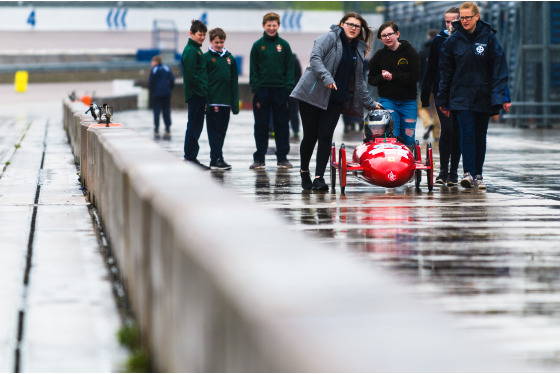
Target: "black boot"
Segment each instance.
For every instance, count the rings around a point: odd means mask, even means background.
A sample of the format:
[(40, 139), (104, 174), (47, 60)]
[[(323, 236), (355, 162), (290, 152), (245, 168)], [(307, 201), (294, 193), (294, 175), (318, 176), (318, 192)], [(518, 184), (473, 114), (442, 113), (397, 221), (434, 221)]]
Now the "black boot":
[(305, 190), (311, 190), (313, 186), (313, 182), (311, 180), (309, 171), (300, 171), (300, 174), (302, 182), (302, 189)]

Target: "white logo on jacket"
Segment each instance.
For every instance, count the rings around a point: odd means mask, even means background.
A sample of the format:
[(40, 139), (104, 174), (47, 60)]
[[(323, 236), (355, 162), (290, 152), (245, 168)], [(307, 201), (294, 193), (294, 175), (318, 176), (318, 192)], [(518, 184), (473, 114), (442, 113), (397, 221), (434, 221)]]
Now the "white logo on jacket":
[(484, 44), (476, 44), (476, 46), (475, 50), (476, 54), (481, 56), (484, 55), (486, 45)]

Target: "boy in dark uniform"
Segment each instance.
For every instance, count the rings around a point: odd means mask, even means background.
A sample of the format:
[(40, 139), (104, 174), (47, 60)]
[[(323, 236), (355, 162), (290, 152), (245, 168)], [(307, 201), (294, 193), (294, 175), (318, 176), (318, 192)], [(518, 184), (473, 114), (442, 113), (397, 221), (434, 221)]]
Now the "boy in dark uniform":
[(290, 149), (289, 140), (289, 120), (288, 97), (294, 86), (294, 63), (291, 49), (288, 42), (278, 36), (278, 29), (280, 25), (280, 15), (270, 12), (263, 17), (263, 26), (264, 32), (263, 36), (253, 44), (250, 55), (250, 84), (254, 94), (253, 103), (253, 110), (255, 122), (254, 129), (254, 135), (257, 149), (253, 156), (254, 162), (249, 169), (264, 169), (269, 137), (269, 123), (272, 111), (275, 133), (277, 164), (279, 168), (290, 168), (294, 166), (286, 159)]
[(239, 113), (238, 77), (238, 73), (236, 61), (232, 55), (224, 47), (226, 36), (225, 32), (220, 28), (216, 28), (209, 31), (210, 43), (209, 51), (205, 53), (203, 63), (206, 70), (208, 81), (208, 103), (206, 116), (207, 124), (207, 131), (209, 139), (210, 149), (210, 169), (227, 170), (231, 169), (231, 165), (227, 164), (223, 157), (222, 150), (230, 118), (230, 110), (234, 115)]
[(210, 169), (209, 167), (200, 163), (197, 159), (198, 153), (200, 148), (198, 142), (204, 123), (204, 113), (206, 104), (207, 88), (206, 76), (203, 66), (203, 54), (200, 48), (206, 37), (207, 27), (202, 21), (193, 19), (190, 30), (190, 37), (182, 55), (181, 61), (183, 70), (183, 83), (185, 98), (185, 102), (188, 103), (188, 119), (184, 145), (184, 156), (185, 160), (206, 170)]
[(171, 115), (171, 94), (175, 82), (175, 78), (169, 67), (163, 64), (161, 56), (157, 55), (152, 58), (152, 69), (149, 78), (149, 86), (153, 105), (154, 125), (154, 132), (155, 136), (159, 137), (159, 132), (160, 114), (162, 112), (165, 129), (164, 138), (170, 138)]

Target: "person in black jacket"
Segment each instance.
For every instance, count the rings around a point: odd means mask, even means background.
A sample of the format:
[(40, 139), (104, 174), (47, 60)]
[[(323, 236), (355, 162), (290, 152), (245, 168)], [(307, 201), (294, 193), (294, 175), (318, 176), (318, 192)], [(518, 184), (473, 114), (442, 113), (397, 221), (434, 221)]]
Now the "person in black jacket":
[(451, 110), (456, 114), (461, 134), (461, 147), (464, 173), (461, 182), (462, 187), (486, 189), (482, 175), (486, 149), (486, 141), (489, 117), (499, 112), (504, 105), (508, 76), (507, 64), (504, 53), (490, 25), (481, 21), (478, 6), (472, 2), (465, 2), (460, 7), (460, 21), (453, 22), (453, 27), (457, 29), (443, 45), (440, 56), (439, 65), (441, 77), (436, 103), (444, 115), (449, 116)]
[(149, 78), (149, 87), (153, 105), (154, 131), (155, 136), (158, 137), (159, 133), (160, 113), (162, 113), (165, 126), (164, 138), (170, 138), (171, 116), (171, 94), (175, 82), (175, 78), (169, 67), (163, 64), (161, 56), (157, 55), (152, 58), (152, 69)]
[(369, 63), (368, 84), (378, 87), (379, 103), (385, 108), (391, 111), (394, 121), (394, 134), (401, 137), (410, 148), (415, 142), (415, 132), (417, 117), (417, 84), (419, 77), (419, 57), (417, 52), (407, 40), (399, 40), (400, 35), (397, 24), (393, 21), (387, 21), (380, 26), (376, 36), (383, 42), (384, 47), (376, 52)]
[[(441, 130), (439, 143), (440, 165), (440, 172), (435, 181), (436, 183), (446, 185), (450, 187), (458, 185), (458, 167), (461, 155), (459, 126), (454, 115), (447, 117), (436, 107), (437, 115), (440, 121), (440, 126)], [(440, 75), (438, 67), (440, 52), (443, 44), (447, 39), (451, 33), (453, 21), (457, 20), (459, 13), (459, 8), (455, 7), (450, 7), (444, 14), (446, 29), (442, 30), (432, 41), (426, 65), (426, 68), (422, 82), (420, 99), (422, 107), (429, 107), (432, 94), (434, 98), (437, 96), (440, 79)]]
[[(432, 134), (435, 142), (439, 142), (440, 134), (440, 124), (433, 101), (433, 97), (430, 97), (430, 106), (425, 108), (421, 105), (420, 96), (418, 96), (418, 116), (422, 121), (424, 128), (423, 140), (427, 140), (432, 132)], [(428, 38), (424, 44), (424, 48), (418, 52), (420, 64), (419, 76), (420, 88), (427, 65), (428, 59), (433, 41), (439, 32), (437, 29), (429, 29), (426, 36)]]

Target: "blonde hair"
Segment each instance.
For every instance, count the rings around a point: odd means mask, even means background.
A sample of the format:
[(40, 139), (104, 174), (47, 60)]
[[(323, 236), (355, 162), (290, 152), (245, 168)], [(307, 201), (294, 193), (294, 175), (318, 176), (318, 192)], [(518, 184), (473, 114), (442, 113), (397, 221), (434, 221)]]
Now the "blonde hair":
[(479, 7), (478, 7), (476, 3), (472, 2), (466, 2), (462, 4), (461, 5), (459, 9), (461, 10), (465, 9), (469, 9), (472, 11), (473, 15), (473, 16), (480, 15)]

